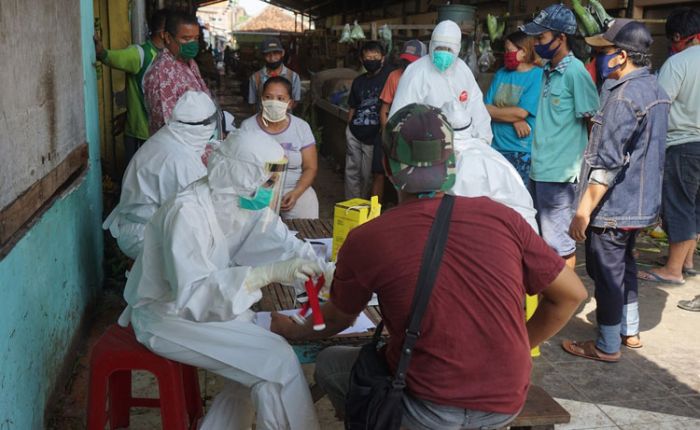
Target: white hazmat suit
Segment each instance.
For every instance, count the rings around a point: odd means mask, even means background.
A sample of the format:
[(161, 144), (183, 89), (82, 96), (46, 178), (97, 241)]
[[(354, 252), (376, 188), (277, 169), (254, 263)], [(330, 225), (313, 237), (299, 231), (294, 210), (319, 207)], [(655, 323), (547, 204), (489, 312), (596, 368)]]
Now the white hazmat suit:
[(145, 226), (153, 215), (162, 204), (173, 197), (191, 183), (205, 176), (207, 171), (201, 160), (202, 155), (216, 128), (216, 121), (206, 124), (185, 124), (207, 122), (218, 110), (208, 95), (202, 92), (187, 91), (178, 101), (168, 122), (139, 149), (129, 163), (123, 177), (120, 201), (104, 222), (103, 229), (109, 229), (123, 253), (134, 260), (141, 251)]
[[(490, 124), (490, 117), (483, 102), (483, 95), (469, 68), (458, 56), (461, 44), (461, 31), (458, 25), (452, 21), (446, 20), (437, 24), (431, 36), (428, 56), (424, 56), (408, 66), (401, 78), (390, 111), (390, 116), (406, 105), (413, 103), (427, 104), (441, 109), (450, 122), (454, 130), (454, 145), (456, 156), (456, 182), (450, 193), (467, 197), (486, 196), (519, 212), (534, 229), (538, 231), (532, 199), (517, 172), (507, 160), (490, 146), (493, 135)], [(433, 64), (432, 56), (437, 48), (446, 48), (456, 56), (453, 62), (443, 73)]]
[(271, 282), (289, 283), (309, 275), (321, 273), (315, 254), (311, 246), (293, 236), (278, 216), (268, 208), (253, 211), (239, 208), (239, 196), (250, 196), (272, 176), (264, 166), (284, 158), (284, 149), (265, 133), (235, 131), (211, 155), (208, 166), (208, 178), (197, 181), (161, 207), (146, 227), (143, 249), (129, 276), (124, 295), (128, 306), (120, 318), (120, 325), (132, 324), (138, 340), (155, 353), (173, 360), (209, 370), (230, 380), (223, 391), (217, 396), (202, 423), (201, 430), (246, 429), (251, 427), (253, 406), (257, 408), (256, 429), (319, 429), (314, 407), (301, 367), (293, 350), (283, 338), (250, 322), (254, 314), (248, 308), (262, 297), (259, 289)]

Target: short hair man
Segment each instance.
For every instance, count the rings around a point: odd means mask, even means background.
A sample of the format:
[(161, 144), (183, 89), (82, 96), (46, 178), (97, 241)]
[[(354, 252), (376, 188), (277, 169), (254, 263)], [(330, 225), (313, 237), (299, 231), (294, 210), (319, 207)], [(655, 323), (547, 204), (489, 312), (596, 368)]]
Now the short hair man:
[[(666, 162), (664, 172), (662, 206), (663, 220), (669, 243), (669, 253), (667, 263), (661, 268), (640, 272), (640, 277), (648, 281), (678, 284), (685, 282), (683, 276), (694, 273), (693, 260), (700, 228), (700, 113), (700, 11), (688, 8), (682, 8), (673, 11), (666, 20), (666, 34), (671, 46), (672, 56), (662, 65), (658, 78), (659, 83), (671, 98), (671, 104), (666, 142)], [(700, 298), (686, 303), (683, 309), (694, 308), (700, 311)]]
[(259, 110), (261, 101), (262, 87), (269, 77), (282, 76), (291, 82), (292, 86), (292, 98), (294, 103), (298, 103), (301, 99), (301, 89), (300, 78), (298, 74), (284, 65), (283, 61), (285, 53), (285, 50), (281, 42), (278, 38), (273, 37), (266, 39), (261, 43), (260, 48), (262, 54), (266, 65), (251, 75), (249, 82), (248, 103), (256, 106)]
[(544, 79), (535, 122), (535, 131), (532, 145), (529, 189), (532, 195), (542, 236), (572, 268), (575, 264), (576, 243), (568, 234), (568, 227), (572, 219), (575, 208), (575, 184), (578, 179), (583, 153), (588, 139), (587, 122), (596, 112), (599, 106), (598, 92), (589, 74), (580, 60), (571, 53), (571, 39), (576, 33), (577, 23), (573, 12), (562, 4), (554, 4), (541, 11), (533, 20), (520, 28), (523, 32), (536, 38), (535, 50), (546, 62), (544, 66)]
[(369, 198), (372, 182), (372, 163), (375, 145), (380, 145), (380, 112), (381, 104), (380, 95), (392, 68), (385, 64), (385, 57), (384, 48), (376, 41), (367, 41), (362, 46), (360, 52), (360, 59), (366, 72), (353, 79), (348, 100), (349, 109), (348, 116), (348, 126), (346, 130), (345, 194), (346, 199), (357, 198)]
[(166, 20), (164, 38), (166, 48), (159, 52), (150, 69), (146, 72), (143, 84), (147, 111), (149, 118), (149, 130), (152, 135), (165, 124), (179, 98), (187, 91), (201, 91), (211, 95), (194, 60), (199, 50), (200, 29), (196, 16), (177, 11), (170, 14)]
[(113, 50), (104, 48), (101, 40), (96, 34), (94, 38), (96, 57), (104, 64), (115, 69), (123, 71), (127, 74), (126, 90), (127, 106), (127, 119), (125, 129), (125, 162), (128, 163), (138, 148), (150, 137), (147, 113), (145, 108), (144, 99), (143, 79), (146, 72), (158, 54), (165, 46), (164, 36), (166, 19), (170, 11), (166, 9), (161, 9), (153, 13), (149, 21), (149, 39), (141, 45), (131, 45), (127, 48)]
[[(419, 338), (414, 348), (403, 399), (404, 413), (402, 429), (423, 429), (500, 428), (515, 418), (523, 406), (529, 382), (531, 365), (530, 349), (560, 330), (587, 294), (580, 280), (516, 212), (485, 197), (455, 197), (448, 237), (438, 276), (422, 320)], [(322, 308), (327, 328), (315, 333), (310, 321), (300, 326), (277, 314), (273, 314), (272, 330), (289, 339), (304, 339), (330, 336), (350, 326), (376, 291), (390, 337), (385, 351), (390, 370), (395, 370), (403, 341), (425, 242), (444, 193), (454, 181), (453, 131), (438, 109), (425, 105), (410, 104), (390, 118), (384, 138), (385, 160), (388, 175), (399, 192), (399, 206), (350, 232), (339, 254), (330, 299)], [(360, 348), (332, 347), (321, 352), (317, 358), (315, 380), (328, 394), (337, 411), (342, 415), (350, 371)], [(544, 299), (526, 325), (522, 302), (526, 293), (543, 295)]]
[(589, 276), (594, 280), (598, 329), (597, 340), (583, 342), (565, 341), (562, 345), (567, 352), (589, 359), (613, 362), (619, 360), (621, 343), (633, 349), (642, 346), (639, 336), (639, 312), (637, 298), (637, 270), (634, 252), (635, 240), (640, 229), (656, 223), (661, 205), (662, 176), (670, 100), (648, 69), (651, 64), (649, 52), (653, 39), (644, 24), (628, 19), (618, 18), (604, 34), (586, 38), (586, 42), (596, 50), (597, 75), (604, 80), (601, 96), (602, 109), (592, 118), (593, 125), (588, 145), (584, 153), (578, 193), (580, 200), (570, 228), (572, 238), (586, 243), (586, 266)]

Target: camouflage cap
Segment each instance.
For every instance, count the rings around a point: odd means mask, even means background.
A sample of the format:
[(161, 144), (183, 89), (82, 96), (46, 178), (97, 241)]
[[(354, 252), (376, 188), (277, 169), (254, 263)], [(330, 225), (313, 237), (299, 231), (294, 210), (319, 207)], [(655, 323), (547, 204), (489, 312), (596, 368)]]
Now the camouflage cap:
[(449, 190), (455, 183), (455, 158), (453, 150), (453, 130), (439, 108), (415, 103), (406, 106), (395, 113), (388, 121), (383, 137), (383, 147), (388, 160), (391, 173), (391, 179), (397, 189), (414, 194)]

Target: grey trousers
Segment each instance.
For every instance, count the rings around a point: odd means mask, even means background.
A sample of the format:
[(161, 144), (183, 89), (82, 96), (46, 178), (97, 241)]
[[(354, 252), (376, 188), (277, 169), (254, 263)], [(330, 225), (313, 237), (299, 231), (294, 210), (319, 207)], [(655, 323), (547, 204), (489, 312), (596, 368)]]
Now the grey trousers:
[(345, 183), (345, 199), (358, 198), (368, 198), (370, 192), (372, 181), (372, 160), (374, 149), (373, 145), (367, 145), (355, 138), (348, 127), (346, 127), (346, 142)]
[[(411, 430), (434, 430), (498, 429), (505, 426), (518, 416), (512, 415), (464, 409), (456, 407), (441, 405), (412, 397), (409, 393), (404, 393), (403, 402), (403, 414), (402, 429)], [(344, 415), (344, 405), (352, 367), (359, 353), (360, 347), (334, 346), (325, 349), (317, 356), (315, 370), (315, 381), (326, 393), (339, 415)]]

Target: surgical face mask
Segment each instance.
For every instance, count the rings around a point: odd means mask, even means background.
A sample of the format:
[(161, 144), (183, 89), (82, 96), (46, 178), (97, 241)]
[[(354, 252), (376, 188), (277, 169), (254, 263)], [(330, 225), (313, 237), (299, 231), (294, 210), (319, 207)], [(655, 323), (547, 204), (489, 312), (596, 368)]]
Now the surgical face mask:
[(189, 60), (194, 59), (197, 55), (199, 51), (199, 42), (196, 40), (184, 43), (178, 43), (179, 47), (179, 55), (182, 59)]
[(504, 65), (506, 69), (511, 70), (516, 70), (517, 68), (521, 62), (517, 59), (518, 51), (509, 51), (504, 53)]
[(455, 59), (455, 54), (448, 51), (442, 50), (435, 50), (432, 54), (432, 61), (436, 68), (441, 72), (446, 71), (453, 63)]
[(560, 43), (557, 47), (553, 48), (550, 46), (555, 42), (556, 38), (553, 38), (549, 43), (543, 44), (535, 45), (535, 51), (540, 57), (544, 59), (551, 60), (554, 56), (560, 47)]
[(362, 63), (365, 69), (370, 73), (374, 73), (379, 70), (382, 66), (382, 60), (364, 60)]
[(269, 70), (275, 70), (278, 68), (282, 65), (282, 59), (279, 60), (274, 62), (266, 62), (266, 68)]
[(267, 188), (263, 186), (260, 186), (253, 197), (249, 197), (239, 196), (239, 204), (241, 208), (249, 210), (261, 210), (269, 206), (272, 199), (274, 193), (272, 188)]
[(621, 67), (621, 63), (616, 65), (617, 66), (609, 67), (609, 61), (616, 56), (620, 54), (619, 50), (609, 54), (601, 53), (596, 56), (596, 67), (598, 75), (601, 79), (605, 80), (613, 73)]
[(283, 121), (286, 117), (288, 106), (288, 102), (284, 102), (277, 100), (262, 100), (262, 109), (263, 107), (262, 115), (264, 120), (275, 123), (278, 122)]

